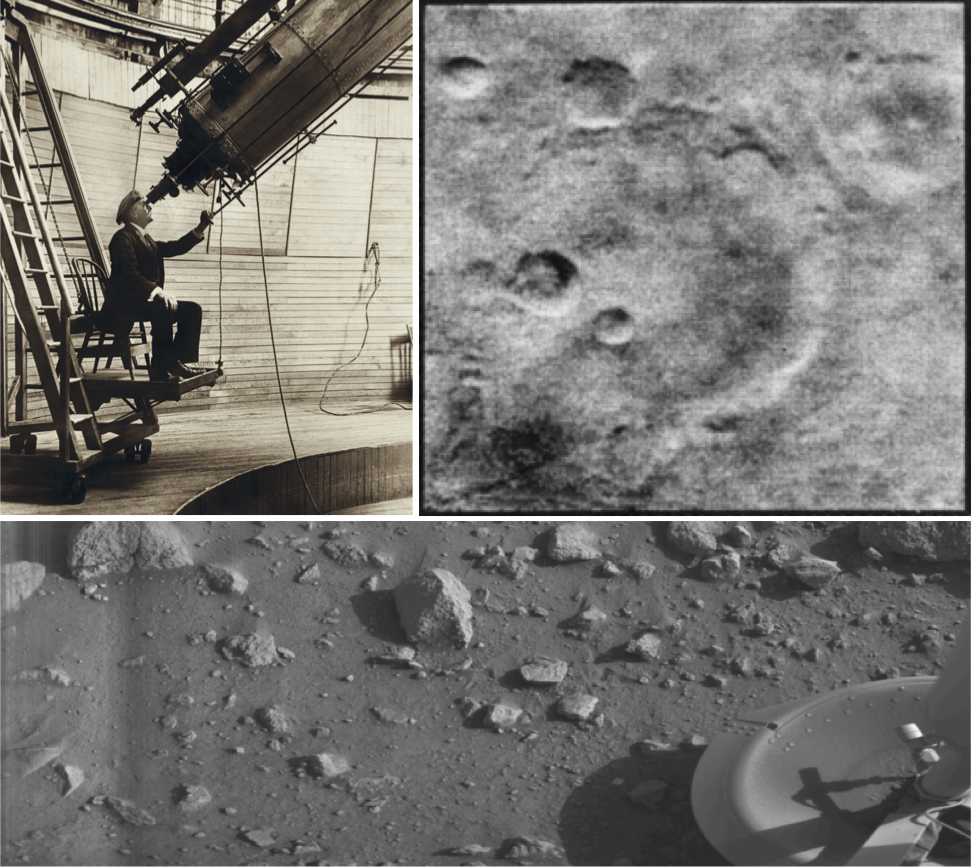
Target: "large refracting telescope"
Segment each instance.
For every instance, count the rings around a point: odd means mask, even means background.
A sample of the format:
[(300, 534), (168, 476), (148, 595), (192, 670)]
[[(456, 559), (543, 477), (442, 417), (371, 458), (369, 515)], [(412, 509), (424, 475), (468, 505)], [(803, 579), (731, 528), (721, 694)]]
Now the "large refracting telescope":
[(231, 196), (236, 196), (271, 166), (323, 131), (323, 123), (373, 76), (390, 67), (412, 36), (412, 0), (304, 0), (274, 22), (239, 56), (222, 65), (207, 81), (190, 92), (185, 86), (267, 12), (273, 14), (274, 0), (249, 0), (191, 52), (181, 45), (162, 58), (135, 87), (155, 77), (160, 89), (131, 115), (137, 121), (165, 96), (185, 95), (175, 112), (158, 111), (159, 120), (177, 129), (179, 138), (175, 151), (163, 160), (165, 175), (146, 196), (151, 203), (185, 189), (204, 188), (210, 180), (226, 180)]

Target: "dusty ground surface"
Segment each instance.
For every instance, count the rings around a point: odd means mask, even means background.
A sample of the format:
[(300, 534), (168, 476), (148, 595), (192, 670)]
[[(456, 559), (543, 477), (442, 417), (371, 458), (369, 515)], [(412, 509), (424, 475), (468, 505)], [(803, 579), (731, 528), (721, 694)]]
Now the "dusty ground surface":
[[(549, 523), (180, 523), (196, 562), (236, 567), (250, 582), (245, 597), (206, 595), (198, 568), (98, 578), (105, 601), (82, 599), (77, 581), (48, 576), (41, 589), (3, 622), (3, 864), (415, 864), (510, 863), (502, 842), (525, 834), (558, 847), (547, 859), (524, 853), (521, 863), (726, 864), (701, 835), (689, 807), (689, 786), (700, 752), (680, 745), (691, 737), (713, 738), (735, 714), (874, 678), (936, 672), (963, 620), (969, 594), (968, 563), (941, 565), (890, 555), (880, 564), (865, 558), (852, 524), (791, 522), (756, 527), (737, 582), (710, 582), (666, 541), (664, 522), (588, 522), (609, 562), (643, 561), (657, 568), (652, 577), (637, 581), (628, 571), (605, 577), (598, 561), (560, 564), (538, 557), (519, 581), (477, 568), (462, 555), (472, 548), (536, 546)], [(417, 569), (448, 568), (472, 591), (475, 633), (468, 649), (417, 652), (418, 670), (376, 663), (375, 656), (406, 645), (389, 590)], [(844, 573), (824, 589), (811, 590), (766, 565), (765, 554), (779, 543), (837, 561)], [(189, 640), (212, 630), (218, 640), (237, 633), (270, 634), (296, 658), (250, 670), (221, 656), (215, 643)], [(467, 726), (459, 703), (465, 698), (517, 704), (524, 714), (509, 731)], [(325, 532), (343, 530), (342, 540), (394, 559), (384, 576), (370, 564), (340, 566), (321, 552)], [(352, 770), (332, 783), (296, 775), (290, 759), (324, 752), (344, 756)], [(538, 654), (565, 661), (570, 669), (559, 686), (528, 687), (516, 671), (525, 660)], [(597, 718), (583, 725), (562, 719), (552, 708), (561, 695), (580, 691), (598, 698)], [(155, 825), (129, 826), (91, 799), (107, 795), (125, 798), (152, 815)], [(628, 640), (653, 626), (662, 643), (659, 658), (640, 662), (623, 652)], [(273, 734), (252, 721), (255, 710), (275, 704), (292, 719), (289, 733)], [(12, 681), (17, 672), (48, 664), (64, 670), (74, 685)], [(569, 619), (589, 602), (608, 616), (588, 635), (569, 631)], [(60, 747), (55, 762), (19, 779), (27, 747)], [(670, 787), (661, 803), (651, 808), (630, 802), (631, 790), (650, 779)], [(212, 802), (188, 814), (175, 803), (184, 785), (203, 785)], [(87, 779), (75, 793), (63, 798), (57, 761), (81, 768)], [(635, 745), (649, 737), (675, 746), (671, 751), (641, 754)], [(778, 627), (765, 636), (751, 633), (753, 610)], [(252, 828), (270, 832), (262, 849), (240, 838)], [(319, 584), (296, 584), (295, 576), (319, 563)], [(726, 607), (750, 604), (748, 623), (732, 622)], [(64, 574), (63, 552), (53, 549), (48, 567)], [(447, 850), (472, 844), (484, 847), (473, 854), (449, 855)], [(921, 632), (933, 638), (916, 652), (907, 649)], [(246, 541), (259, 535), (270, 549)], [(376, 574), (376, 590), (361, 589)]]
[(869, 4), (857, 6), (596, 6), (427, 8), (424, 13), (424, 384), (425, 513), (673, 510), (962, 508), (964, 503), (965, 270), (962, 8), (942, 5)]

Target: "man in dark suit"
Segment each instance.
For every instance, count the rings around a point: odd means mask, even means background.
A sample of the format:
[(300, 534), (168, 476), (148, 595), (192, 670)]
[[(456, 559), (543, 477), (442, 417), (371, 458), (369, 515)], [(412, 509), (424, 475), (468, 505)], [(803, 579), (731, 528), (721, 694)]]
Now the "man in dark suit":
[[(107, 326), (117, 333), (128, 333), (136, 320), (150, 320), (152, 327), (152, 357), (150, 379), (164, 381), (171, 378), (187, 378), (205, 371), (201, 368), (189, 367), (186, 363), (198, 361), (202, 314), (201, 306), (192, 301), (179, 301), (170, 293), (164, 291), (164, 259), (185, 254), (204, 239), (204, 231), (212, 222), (212, 213), (203, 210), (198, 226), (178, 240), (157, 242), (144, 230), (152, 220), (152, 205), (135, 190), (124, 197), (119, 206), (116, 221), (124, 227), (115, 233), (109, 245), (111, 275), (106, 285), (102, 316)], [(173, 339), (173, 325), (177, 330)]]

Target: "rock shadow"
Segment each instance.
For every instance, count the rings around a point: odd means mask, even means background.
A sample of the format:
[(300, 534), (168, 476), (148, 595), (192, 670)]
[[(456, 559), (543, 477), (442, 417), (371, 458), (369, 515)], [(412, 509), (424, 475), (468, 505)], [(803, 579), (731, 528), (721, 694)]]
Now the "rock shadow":
[(392, 590), (361, 592), (351, 597), (351, 602), (354, 612), (362, 626), (374, 637), (385, 642), (397, 644), (407, 644), (407, 637), (400, 624)]
[[(700, 756), (679, 750), (653, 753), (646, 757), (632, 756), (614, 760), (589, 776), (567, 798), (559, 815), (559, 832), (570, 864), (614, 864), (623, 858), (634, 864), (649, 865), (729, 865), (704, 837), (693, 816), (689, 799), (691, 779)], [(664, 801), (652, 809), (634, 804), (626, 796), (636, 785), (648, 779), (658, 779), (668, 784), (670, 789)]]

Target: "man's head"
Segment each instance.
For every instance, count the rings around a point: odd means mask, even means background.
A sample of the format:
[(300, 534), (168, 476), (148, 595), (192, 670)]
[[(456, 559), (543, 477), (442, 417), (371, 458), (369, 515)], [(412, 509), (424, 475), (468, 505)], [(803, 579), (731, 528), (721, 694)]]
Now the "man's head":
[(146, 227), (152, 221), (151, 204), (137, 191), (133, 190), (124, 197), (119, 206), (116, 218), (117, 223), (132, 223), (142, 228)]

